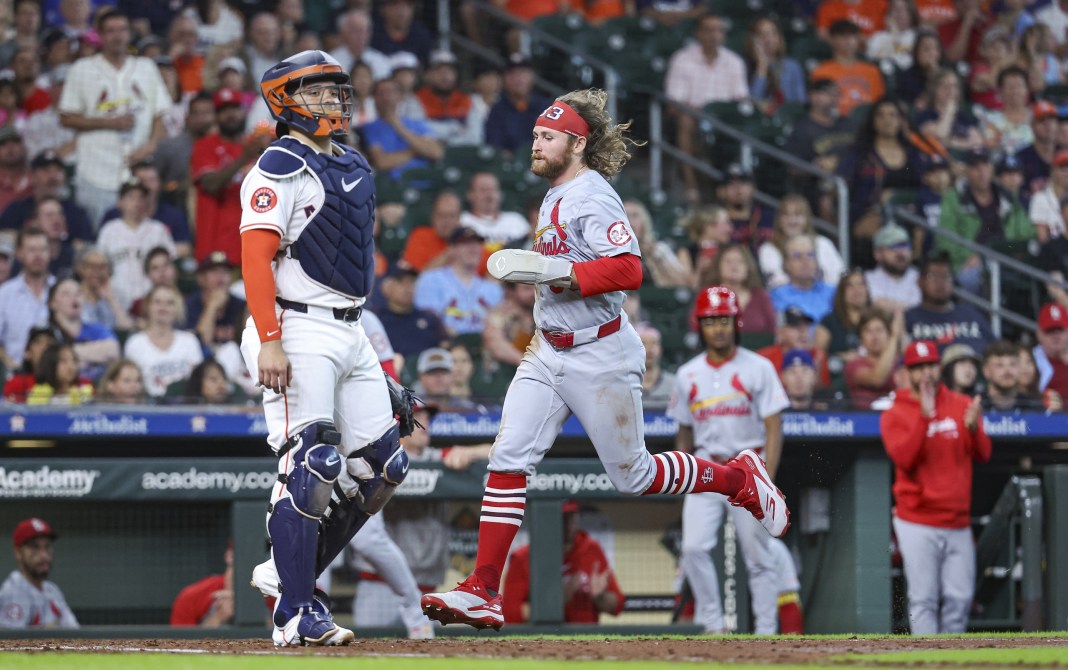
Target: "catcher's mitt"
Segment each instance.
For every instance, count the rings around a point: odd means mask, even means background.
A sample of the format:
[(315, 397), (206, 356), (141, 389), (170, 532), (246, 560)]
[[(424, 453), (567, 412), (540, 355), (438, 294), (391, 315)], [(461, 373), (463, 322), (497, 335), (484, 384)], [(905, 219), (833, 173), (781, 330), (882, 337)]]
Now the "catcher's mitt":
[(424, 428), (414, 417), (414, 410), (418, 400), (412, 391), (395, 380), (387, 374), (385, 375), (393, 413), (395, 418), (398, 422), (400, 437), (410, 436), (416, 426)]

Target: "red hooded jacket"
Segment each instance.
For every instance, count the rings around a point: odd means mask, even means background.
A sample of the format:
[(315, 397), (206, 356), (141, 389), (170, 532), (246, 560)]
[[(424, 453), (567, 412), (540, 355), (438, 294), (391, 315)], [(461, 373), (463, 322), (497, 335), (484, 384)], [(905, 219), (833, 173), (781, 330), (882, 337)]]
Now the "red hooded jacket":
[(881, 415), (880, 424), (885, 449), (895, 466), (895, 482), (893, 486), (896, 516), (904, 521), (945, 528), (964, 528), (970, 526), (970, 515), (972, 480), (972, 461), (986, 462), (990, 458), (992, 446), (980, 420), (976, 430), (970, 433), (964, 425), (963, 416), (972, 399), (940, 385), (936, 394), (934, 418), (924, 418), (919, 399), (909, 390), (899, 390), (892, 406)]

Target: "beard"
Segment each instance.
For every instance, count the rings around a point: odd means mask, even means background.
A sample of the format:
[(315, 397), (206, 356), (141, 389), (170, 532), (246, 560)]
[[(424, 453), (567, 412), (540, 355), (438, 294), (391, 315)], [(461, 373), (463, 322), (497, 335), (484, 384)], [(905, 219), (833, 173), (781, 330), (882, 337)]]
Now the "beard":
[(219, 128), (220, 134), (230, 137), (234, 137), (242, 135), (245, 129), (246, 120), (242, 117), (240, 120), (234, 119), (219, 123)]
[(557, 160), (553, 160), (542, 154), (539, 161), (535, 161), (535, 155), (531, 154), (531, 171), (536, 175), (551, 181), (561, 176), (571, 165), (571, 157), (566, 155)]

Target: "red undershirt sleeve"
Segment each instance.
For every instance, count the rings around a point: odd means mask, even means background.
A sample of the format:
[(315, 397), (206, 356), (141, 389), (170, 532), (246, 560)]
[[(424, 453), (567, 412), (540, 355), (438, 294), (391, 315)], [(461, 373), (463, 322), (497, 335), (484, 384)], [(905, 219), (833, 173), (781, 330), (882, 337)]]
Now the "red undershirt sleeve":
[(642, 282), (642, 271), (640, 258), (632, 254), (621, 254), (616, 256), (604, 257), (589, 261), (574, 264), (573, 268), (582, 297), (586, 297), (616, 291), (638, 290)]
[(266, 229), (252, 229), (241, 233), (242, 247), (242, 273), (245, 285), (247, 305), (255, 323), (261, 343), (281, 339), (281, 329), (276, 316), (275, 304), (276, 288), (271, 264), (279, 248), (280, 235), (274, 231)]
[(400, 381), (399, 377), (396, 370), (394, 359), (388, 359), (390, 360), (380, 362), (380, 365), (384, 372), (390, 376), (393, 379), (399, 383)]

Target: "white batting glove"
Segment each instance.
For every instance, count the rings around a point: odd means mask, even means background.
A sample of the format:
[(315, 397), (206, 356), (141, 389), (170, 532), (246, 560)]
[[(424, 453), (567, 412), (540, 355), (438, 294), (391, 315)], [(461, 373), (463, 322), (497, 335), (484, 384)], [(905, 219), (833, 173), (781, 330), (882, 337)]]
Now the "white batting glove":
[(505, 282), (532, 284), (546, 284), (559, 287), (570, 287), (571, 281), (572, 263), (561, 259), (543, 255), (532, 250), (502, 249), (492, 254), (487, 261), (487, 270), (494, 277)]

